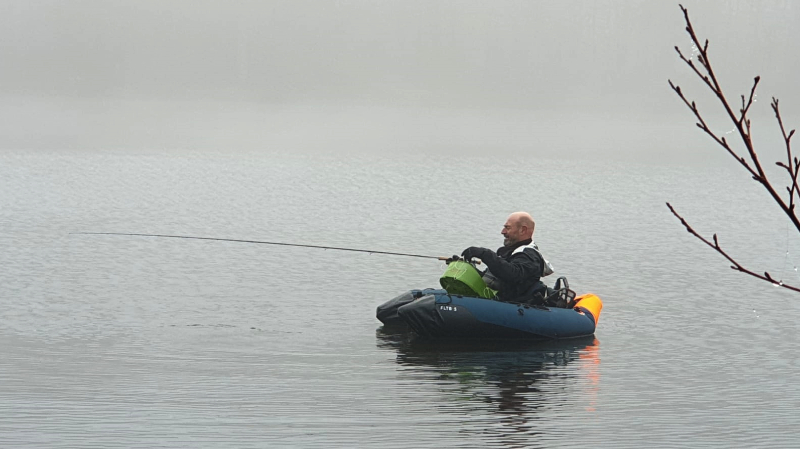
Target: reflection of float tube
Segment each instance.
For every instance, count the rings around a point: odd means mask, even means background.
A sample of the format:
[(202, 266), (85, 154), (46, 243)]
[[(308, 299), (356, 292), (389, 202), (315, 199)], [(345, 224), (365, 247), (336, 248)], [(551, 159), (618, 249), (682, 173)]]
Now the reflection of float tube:
[(584, 385), (584, 390), (588, 399), (588, 403), (584, 409), (589, 412), (595, 412), (598, 392), (599, 391), (600, 377), (599, 364), (600, 366), (599, 347), (599, 343), (595, 338), (594, 341), (581, 350), (579, 357), (582, 363), (580, 369), (585, 371), (585, 375), (589, 385)]
[(574, 308), (590, 314), (596, 326), (602, 309), (602, 302), (599, 297), (593, 294), (585, 294), (576, 298), (576, 302)]

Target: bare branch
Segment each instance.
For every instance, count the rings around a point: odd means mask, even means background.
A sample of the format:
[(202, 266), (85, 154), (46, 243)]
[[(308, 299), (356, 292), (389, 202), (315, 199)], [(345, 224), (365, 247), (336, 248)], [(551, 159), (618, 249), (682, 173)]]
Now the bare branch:
[(719, 244), (718, 239), (716, 234), (713, 235), (713, 243), (709, 241), (696, 232), (686, 221), (684, 218), (677, 213), (670, 203), (665, 203), (674, 216), (677, 217), (688, 232), (724, 257), (732, 264), (731, 268), (735, 270), (765, 281), (772, 283), (773, 285), (782, 287), (796, 292), (800, 292), (800, 287), (796, 287), (776, 280), (765, 271), (763, 275), (757, 273), (746, 268), (723, 250)]
[[(709, 43), (708, 38), (701, 45), (690, 19), (686, 8), (680, 5), (686, 24), (685, 29), (698, 53), (696, 57), (697, 63), (685, 56), (676, 45), (675, 49), (679, 56), (714, 94), (734, 125), (746, 150), (746, 157), (733, 150), (726, 138), (712, 131), (702, 116), (695, 102), (688, 99), (678, 86), (669, 81), (671, 87), (692, 112), (697, 120), (696, 126), (708, 135), (740, 164), (756, 182), (761, 184), (800, 233), (800, 221), (795, 212), (796, 198), (800, 198), (800, 188), (797, 183), (800, 172), (800, 160), (792, 155), (791, 139), (794, 134), (794, 129), (787, 133), (782, 120), (777, 99), (772, 98), (772, 106), (783, 137), (786, 149), (786, 162), (776, 162), (777, 166), (787, 171), (790, 179), (789, 185), (785, 187), (788, 194), (788, 201), (784, 201), (782, 195), (772, 184), (761, 164), (752, 142), (752, 124), (748, 114), (751, 107), (756, 101), (756, 90), (760, 80), (759, 76), (754, 77), (753, 84), (747, 96), (741, 94), (741, 107), (736, 114), (728, 101), (712, 68), (708, 53)], [(800, 288), (787, 285), (775, 280), (767, 271), (759, 274), (744, 267), (724, 251), (720, 245), (717, 235), (713, 235), (713, 242), (701, 236), (667, 203), (670, 210), (690, 233), (723, 256), (732, 264), (731, 268), (757, 278), (800, 293)]]
[(742, 97), (743, 107), (741, 111), (741, 116), (740, 120), (744, 120), (746, 115), (754, 101), (755, 93), (756, 88), (760, 80), (760, 76), (755, 76), (753, 85), (751, 89), (749, 99), (745, 105), (744, 94)]
[(787, 158), (785, 163), (777, 164), (788, 172), (791, 181), (787, 187), (788, 199), (785, 201), (778, 189), (773, 186), (760, 161), (752, 143), (752, 123), (748, 116), (749, 110), (756, 101), (756, 90), (760, 80), (759, 76), (754, 77), (748, 96), (741, 95), (741, 109), (735, 114), (723, 92), (712, 66), (708, 55), (709, 43), (708, 38), (701, 44), (689, 17), (687, 8), (680, 5), (686, 24), (685, 29), (698, 52), (697, 59), (699, 66), (684, 56), (676, 46), (679, 56), (714, 94), (734, 125), (745, 148), (747, 157), (737, 154), (726, 139), (720, 136), (710, 129), (700, 113), (694, 101), (689, 101), (680, 89), (670, 81), (671, 86), (692, 112), (697, 120), (697, 126), (711, 137), (745, 169), (755, 181), (761, 184), (800, 233), (800, 221), (795, 212), (796, 197), (800, 197), (800, 188), (798, 184), (800, 165), (792, 155), (791, 140), (794, 130), (787, 133), (781, 118), (777, 99), (773, 98), (772, 106), (779, 124), (785, 142)]
[(798, 188), (798, 174), (800, 171), (800, 163), (796, 157), (793, 157), (791, 146), (791, 139), (795, 130), (791, 130), (788, 135), (784, 126), (780, 112), (778, 99), (773, 96), (771, 105), (780, 129), (785, 144), (787, 159), (787, 164), (779, 163), (777, 164), (786, 169), (791, 180), (790, 185), (787, 189), (789, 194), (789, 207), (794, 211), (795, 198), (795, 194), (800, 195), (800, 188)]
[(750, 172), (752, 176), (757, 176), (758, 172), (752, 168), (744, 158), (739, 156), (728, 144), (725, 138), (717, 135), (711, 131), (698, 109), (694, 101), (690, 101), (686, 98), (681, 90), (680, 86), (676, 85), (670, 80), (668, 80), (669, 85), (684, 102), (693, 113), (698, 121), (696, 125), (713, 139), (738, 161)]
[[(715, 88), (711, 83), (708, 77), (700, 71), (690, 59), (686, 58), (677, 46), (675, 48), (678, 54), (680, 59), (684, 61), (705, 83), (713, 90), (715, 90)], [(706, 67), (705, 63), (699, 55), (698, 60), (704, 68)]]

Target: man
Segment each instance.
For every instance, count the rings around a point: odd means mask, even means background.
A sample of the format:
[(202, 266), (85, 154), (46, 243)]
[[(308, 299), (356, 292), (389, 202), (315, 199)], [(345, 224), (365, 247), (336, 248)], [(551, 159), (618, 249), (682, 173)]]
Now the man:
[(515, 212), (510, 215), (506, 221), (501, 232), (504, 237), (504, 245), (495, 252), (487, 248), (475, 247), (469, 247), (462, 252), (462, 257), (468, 261), (478, 257), (487, 267), (483, 275), (483, 279), (490, 288), (497, 290), (499, 299), (506, 301), (512, 301), (525, 300), (527, 295), (531, 294), (535, 285), (539, 284), (540, 278), (553, 273), (552, 266), (545, 260), (532, 240), (535, 226), (535, 222), (528, 212)]

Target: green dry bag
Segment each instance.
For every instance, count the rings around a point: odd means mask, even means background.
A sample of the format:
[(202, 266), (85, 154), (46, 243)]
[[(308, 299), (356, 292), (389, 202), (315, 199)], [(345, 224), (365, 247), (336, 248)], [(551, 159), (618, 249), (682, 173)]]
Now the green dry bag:
[(446, 270), (440, 279), (441, 286), (450, 294), (456, 295), (477, 297), (489, 299), (494, 298), (497, 292), (488, 287), (475, 267), (468, 263), (463, 261), (454, 261), (449, 264)]

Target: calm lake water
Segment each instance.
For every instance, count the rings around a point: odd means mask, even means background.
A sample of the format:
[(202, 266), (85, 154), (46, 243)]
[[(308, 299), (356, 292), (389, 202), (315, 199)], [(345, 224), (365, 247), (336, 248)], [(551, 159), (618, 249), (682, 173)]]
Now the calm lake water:
[[(731, 271), (726, 261), (686, 233), (664, 204), (668, 200), (705, 235), (717, 232), (724, 247), (749, 267), (799, 285), (800, 243), (765, 195), (733, 162), (717, 167), (668, 166), (607, 160), (489, 156), (241, 153), (103, 153), (58, 151), (30, 153), (4, 151), (0, 155), (0, 444), (8, 448), (297, 447), (576, 447), (796, 447), (800, 442), (798, 335), (800, 296)], [(531, 211), (537, 220), (536, 240), (545, 255), (578, 293), (595, 292), (605, 303), (595, 337), (561, 344), (432, 343), (384, 330), (374, 316), (376, 306), (410, 288), (436, 287), (445, 265), (435, 260), (255, 244), (132, 237), (75, 235), (70, 232), (133, 232), (276, 241), (448, 256), (472, 245), (499, 247), (501, 225), (510, 211)]]

